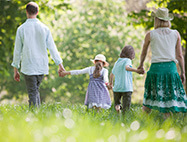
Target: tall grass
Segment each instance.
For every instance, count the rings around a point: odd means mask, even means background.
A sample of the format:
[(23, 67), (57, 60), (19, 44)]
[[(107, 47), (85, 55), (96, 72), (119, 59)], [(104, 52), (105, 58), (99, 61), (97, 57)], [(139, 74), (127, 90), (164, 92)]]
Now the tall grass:
[(180, 141), (185, 142), (187, 139), (187, 115), (181, 113), (175, 114), (170, 118), (165, 120), (161, 114), (156, 111), (152, 111), (152, 113), (148, 115), (142, 113), (140, 105), (132, 105), (131, 110), (124, 115), (118, 114), (115, 111), (113, 107), (108, 110), (102, 110), (98, 112), (94, 110), (88, 110), (85, 106), (78, 104), (70, 104), (64, 105), (60, 103), (56, 103), (52, 104), (43, 104), (40, 109), (30, 110), (27, 105), (0, 105), (0, 142), (126, 142), (135, 142), (140, 141), (144, 142), (157, 141), (161, 142), (170, 141)]

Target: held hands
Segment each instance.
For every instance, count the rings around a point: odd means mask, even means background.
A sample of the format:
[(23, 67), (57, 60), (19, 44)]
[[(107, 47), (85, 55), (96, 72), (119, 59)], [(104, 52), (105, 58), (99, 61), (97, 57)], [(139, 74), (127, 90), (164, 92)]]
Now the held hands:
[(144, 68), (139, 68), (138, 70), (137, 68), (137, 73), (140, 74), (144, 74), (145, 72)]
[(113, 84), (111, 83), (107, 83), (106, 85), (108, 89), (109, 90), (113, 88)]
[(59, 77), (65, 77), (63, 76), (62, 76), (61, 72), (64, 71), (65, 71), (65, 70), (62, 64), (59, 64), (59, 70), (58, 71)]
[(139, 65), (137, 69), (137, 73), (140, 74), (144, 74), (145, 72), (143, 65)]
[(70, 72), (66, 71), (61, 71), (59, 74), (60, 77), (65, 77), (65, 76), (70, 74)]

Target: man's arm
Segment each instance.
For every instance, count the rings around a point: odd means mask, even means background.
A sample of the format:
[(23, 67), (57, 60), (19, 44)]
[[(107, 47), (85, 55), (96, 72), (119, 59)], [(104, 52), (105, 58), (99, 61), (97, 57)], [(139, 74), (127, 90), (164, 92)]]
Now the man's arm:
[(20, 33), (20, 29), (18, 29), (16, 35), (15, 43), (13, 57), (13, 61), (11, 65), (16, 68), (19, 69), (20, 67), (21, 55), (23, 46), (21, 37)]
[(52, 58), (54, 61), (56, 65), (60, 65), (61, 66), (60, 64), (62, 64), (62, 60), (56, 46), (53, 39), (50, 31), (48, 31), (47, 40), (46, 39), (47, 43), (47, 48), (48, 48)]
[(20, 29), (18, 29), (16, 35), (15, 45), (14, 48), (13, 61), (11, 65), (14, 67), (14, 80), (16, 81), (20, 81), (20, 75), (18, 70), (20, 67), (21, 55), (23, 46), (20, 32)]

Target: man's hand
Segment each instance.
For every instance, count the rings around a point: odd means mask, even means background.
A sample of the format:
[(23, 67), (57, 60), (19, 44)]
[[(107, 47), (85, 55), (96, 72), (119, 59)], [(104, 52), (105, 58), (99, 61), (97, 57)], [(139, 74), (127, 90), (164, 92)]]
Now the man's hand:
[(59, 70), (58, 71), (59, 77), (64, 77), (61, 73), (62, 71), (66, 71), (65, 70), (62, 64), (59, 64)]
[(19, 72), (17, 68), (14, 68), (14, 80), (18, 82), (20, 81), (20, 76)]

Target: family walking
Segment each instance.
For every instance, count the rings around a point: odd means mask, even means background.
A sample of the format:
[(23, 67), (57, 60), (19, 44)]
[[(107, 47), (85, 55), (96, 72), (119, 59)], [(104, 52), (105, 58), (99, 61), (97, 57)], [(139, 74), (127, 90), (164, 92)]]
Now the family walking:
[[(95, 66), (90, 66), (83, 69), (77, 70), (66, 71), (63, 66), (62, 61), (54, 42), (49, 28), (36, 18), (39, 10), (38, 5), (34, 2), (29, 2), (26, 7), (27, 20), (17, 29), (12, 66), (14, 67), (14, 77), (15, 81), (20, 81), (20, 75), (18, 70), (21, 62), (21, 72), (24, 76), (29, 98), (29, 106), (34, 106), (38, 107), (40, 104), (40, 100), (39, 87), (45, 74), (48, 74), (48, 54), (47, 49), (48, 49), (55, 64), (59, 66), (58, 72), (60, 77), (63, 77), (67, 75), (89, 74), (90, 78), (85, 98), (85, 104), (89, 108), (93, 108), (98, 110), (102, 109), (109, 109), (111, 106), (111, 101), (108, 89), (113, 89), (114, 99), (114, 105), (117, 112), (123, 111), (123, 113), (130, 108), (131, 102), (131, 96), (133, 92), (133, 79), (132, 72), (135, 72), (139, 74), (145, 74), (144, 63), (149, 46), (150, 45), (152, 55), (151, 60), (151, 65), (146, 77), (143, 104), (143, 111), (149, 113), (151, 109), (155, 109), (163, 113), (167, 117), (176, 112), (186, 112), (187, 108), (187, 98), (182, 84), (185, 80), (184, 60), (183, 58), (181, 46), (181, 40), (180, 35), (177, 30), (170, 29), (171, 25), (170, 21), (173, 19), (173, 15), (169, 13), (168, 8), (158, 8), (156, 12), (152, 12), (152, 16), (154, 17), (154, 30), (152, 30), (146, 34), (140, 59), (140, 63), (137, 69), (132, 67), (132, 61), (135, 57), (135, 52), (132, 46), (128, 45), (123, 48), (118, 59), (115, 63), (111, 73), (110, 74), (110, 80), (108, 79), (109, 73), (105, 67), (109, 66), (105, 56), (101, 54), (96, 55), (94, 59), (91, 60)], [(178, 62), (179, 64), (181, 72), (179, 77), (176, 65)]]

